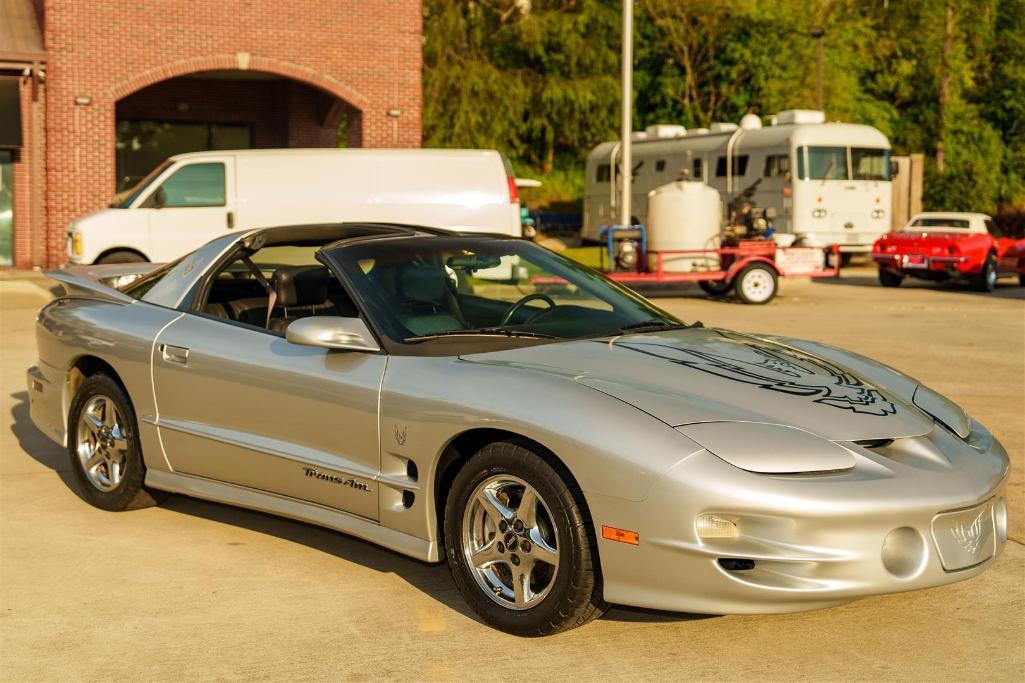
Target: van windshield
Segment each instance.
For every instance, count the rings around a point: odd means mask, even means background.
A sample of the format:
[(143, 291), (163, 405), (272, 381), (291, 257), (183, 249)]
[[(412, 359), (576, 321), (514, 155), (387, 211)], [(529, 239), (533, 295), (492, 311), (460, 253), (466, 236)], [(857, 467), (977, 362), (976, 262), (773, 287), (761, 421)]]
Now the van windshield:
[(110, 208), (129, 208), (134, 201), (146, 190), (156, 177), (160, 175), (165, 170), (173, 163), (171, 160), (166, 160), (148, 174), (134, 186), (119, 193), (115, 196), (115, 200), (110, 204)]

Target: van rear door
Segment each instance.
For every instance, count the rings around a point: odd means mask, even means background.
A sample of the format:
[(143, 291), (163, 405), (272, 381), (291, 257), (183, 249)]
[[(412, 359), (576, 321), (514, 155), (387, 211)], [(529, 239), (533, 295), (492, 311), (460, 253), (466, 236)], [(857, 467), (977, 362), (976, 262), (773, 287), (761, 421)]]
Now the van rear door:
[(233, 157), (226, 155), (183, 160), (171, 168), (162, 180), (153, 186), (137, 208), (146, 214), (151, 244), (151, 259), (156, 262), (170, 261), (187, 253), (227, 231), (236, 229), (235, 210), (235, 177)]

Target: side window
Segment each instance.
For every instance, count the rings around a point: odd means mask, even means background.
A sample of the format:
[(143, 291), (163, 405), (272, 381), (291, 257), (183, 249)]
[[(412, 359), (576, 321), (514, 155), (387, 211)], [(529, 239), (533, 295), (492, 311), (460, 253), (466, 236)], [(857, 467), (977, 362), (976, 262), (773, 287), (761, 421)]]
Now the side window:
[(610, 171), (611, 169), (610, 164), (601, 164), (597, 166), (596, 178), (596, 182), (603, 183), (609, 183), (611, 178)]
[(655, 172), (663, 172), (666, 166), (666, 162), (663, 158), (656, 161)]
[(763, 176), (768, 178), (777, 177), (784, 177), (788, 175), (790, 170), (790, 160), (788, 155), (782, 154), (768, 155), (765, 160)]
[[(746, 175), (746, 171), (748, 160), (748, 155), (740, 155), (733, 158), (732, 176), (742, 176)], [(724, 155), (717, 158), (716, 173), (716, 177), (726, 177), (727, 173), (727, 159)]]
[(144, 206), (148, 208), (173, 207), (211, 207), (226, 206), (225, 165), (220, 162), (190, 164), (180, 168), (162, 183), (145, 201)]
[(694, 158), (692, 164), (692, 179), (698, 181), (703, 181), (703, 160), (700, 158)]

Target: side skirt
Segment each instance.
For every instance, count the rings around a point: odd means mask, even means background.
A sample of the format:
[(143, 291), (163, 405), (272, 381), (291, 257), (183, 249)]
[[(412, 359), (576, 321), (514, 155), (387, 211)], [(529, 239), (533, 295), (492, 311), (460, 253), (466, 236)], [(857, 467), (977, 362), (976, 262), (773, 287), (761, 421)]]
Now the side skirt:
[(267, 492), (185, 474), (149, 469), (145, 481), (146, 486), (170, 492), (268, 513), (336, 530), (426, 562), (437, 562), (441, 560), (437, 542), (424, 540), (383, 526), (373, 521), (316, 504)]

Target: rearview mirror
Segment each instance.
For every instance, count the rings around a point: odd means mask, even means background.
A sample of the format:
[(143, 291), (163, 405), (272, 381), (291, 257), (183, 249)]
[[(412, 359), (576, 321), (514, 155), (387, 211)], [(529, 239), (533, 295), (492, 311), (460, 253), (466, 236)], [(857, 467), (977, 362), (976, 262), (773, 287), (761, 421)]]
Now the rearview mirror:
[(293, 344), (363, 352), (379, 352), (380, 348), (363, 319), (333, 316), (311, 316), (298, 319), (287, 326), (285, 333), (286, 340)]

